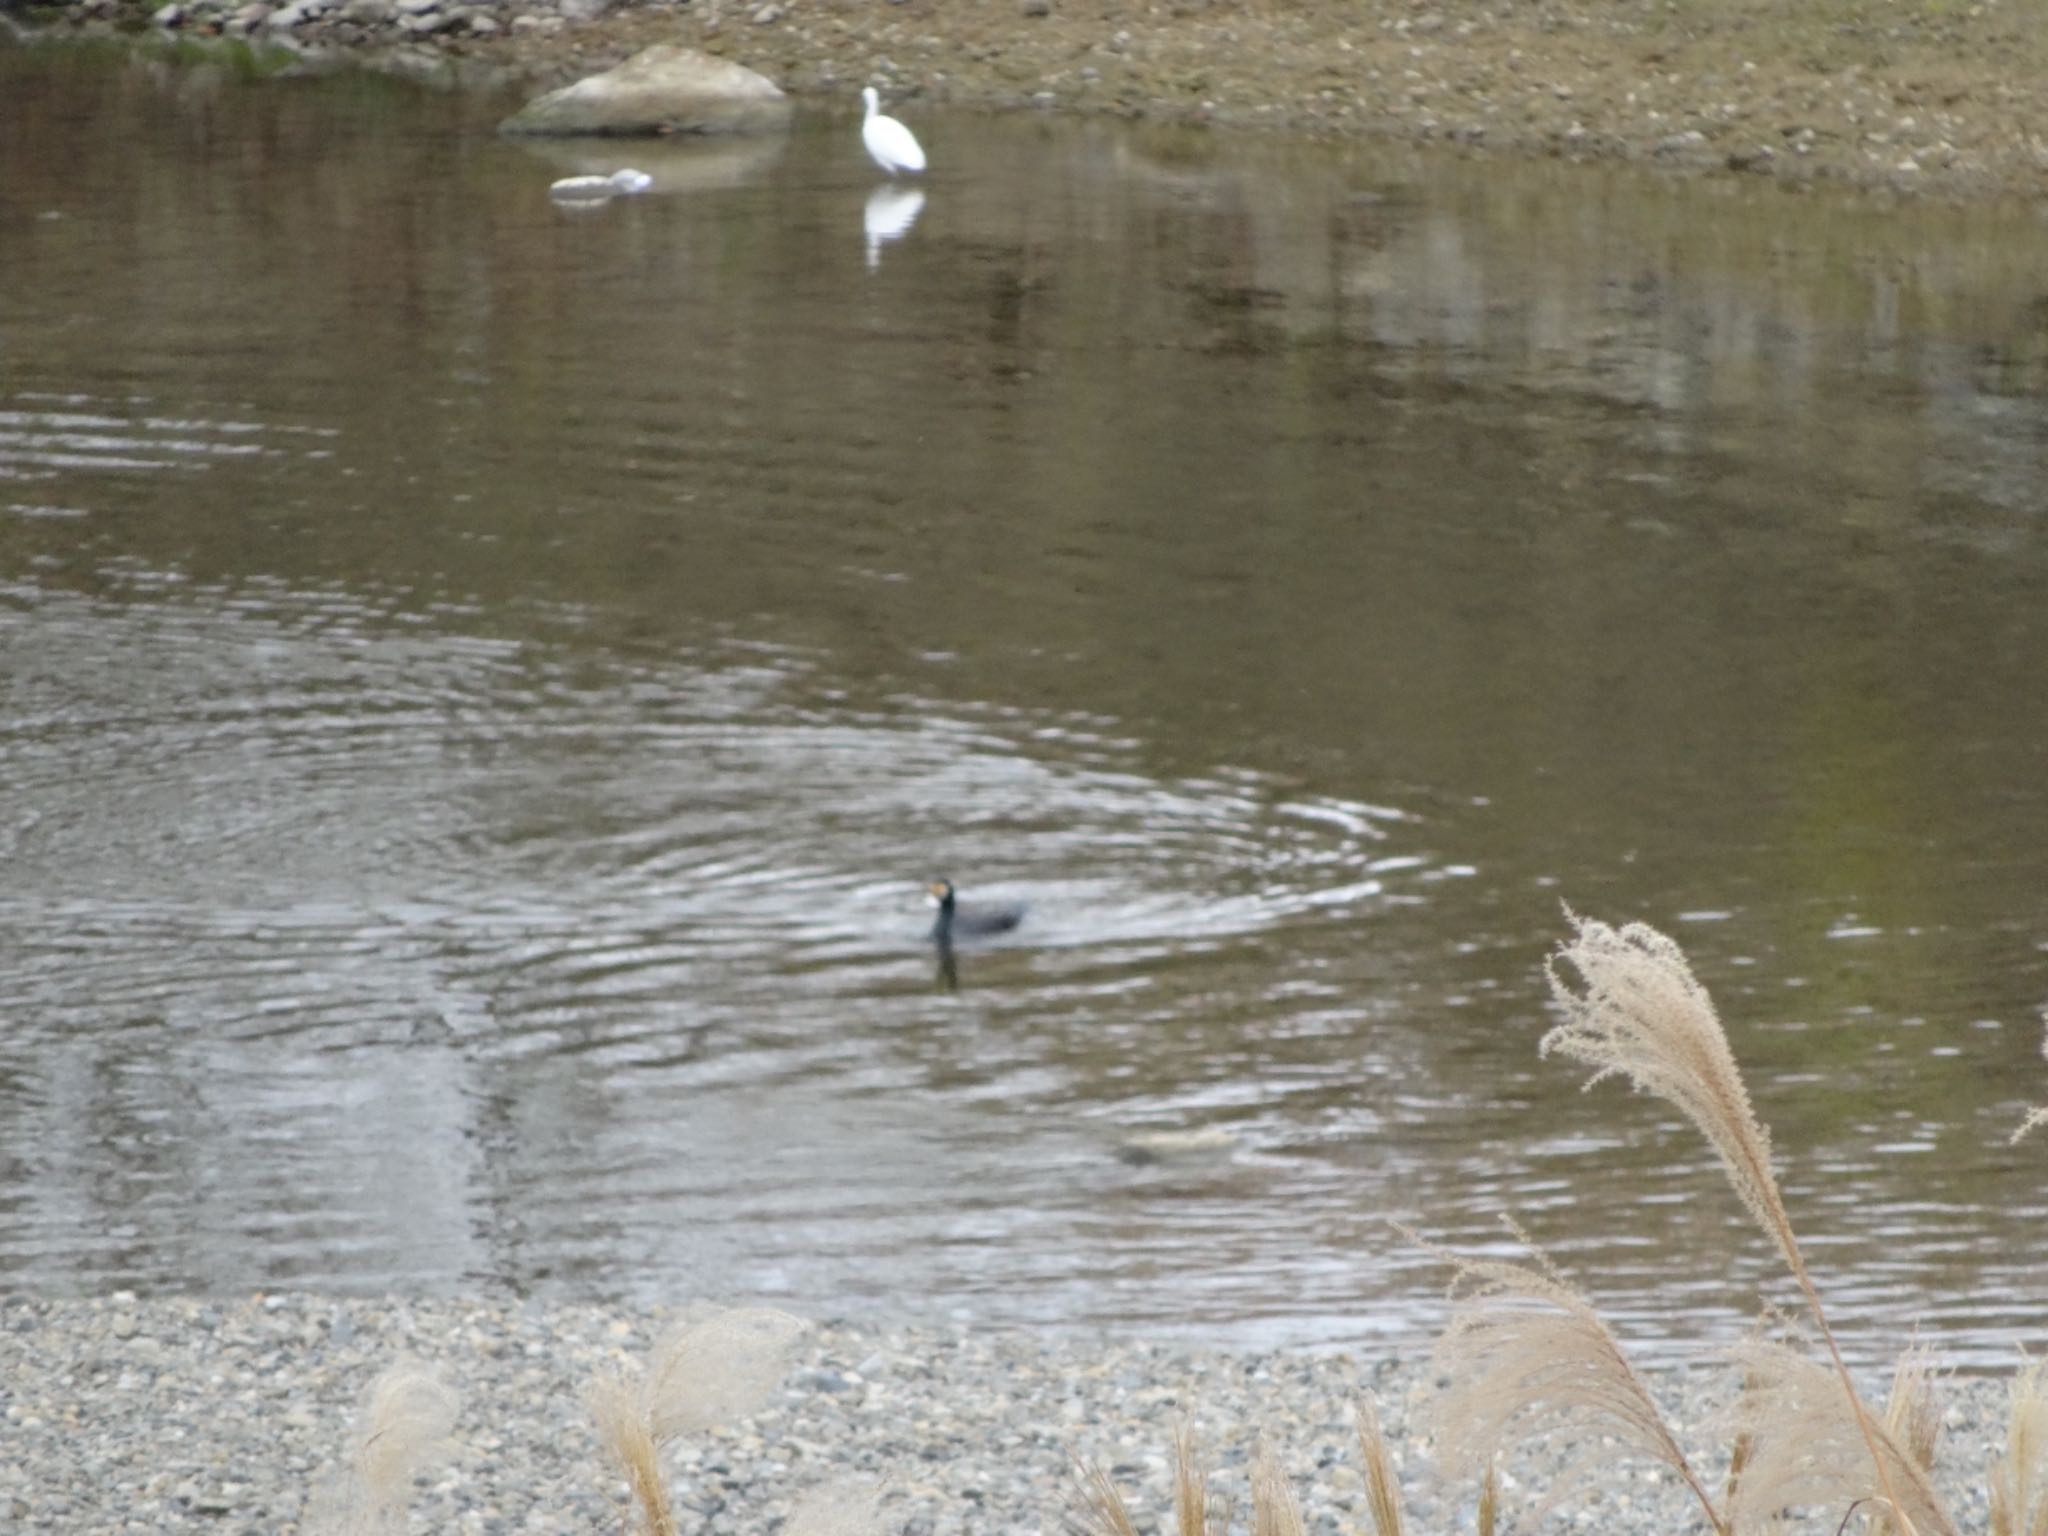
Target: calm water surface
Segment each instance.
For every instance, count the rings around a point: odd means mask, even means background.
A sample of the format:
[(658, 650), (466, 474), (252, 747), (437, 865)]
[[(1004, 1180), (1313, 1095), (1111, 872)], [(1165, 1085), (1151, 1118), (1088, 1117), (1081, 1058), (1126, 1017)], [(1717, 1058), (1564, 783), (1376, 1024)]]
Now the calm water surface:
[[(0, 1284), (36, 1289), (489, 1288), (642, 1301), (769, 1297), (806, 1310), (1170, 1331), (1215, 1342), (1412, 1345), (1437, 1322), (1441, 1273), (1384, 1223), (1487, 1246), (1511, 1210), (1654, 1352), (1739, 1332), (1777, 1270), (1695, 1138), (1664, 1109), (1535, 1057), (1561, 906), (1674, 931), (1721, 1003), (1850, 1350), (1879, 1359), (1915, 1320), (1946, 1359), (2004, 1366), (2048, 1321), (2043, 1147), (2005, 1138), (2048, 1087), (2036, 1011), (2048, 993), (2048, 277), (2031, 211), (1897, 207), (1750, 185), (912, 111), (937, 169), (917, 190), (877, 188), (847, 114), (802, 117), (786, 143), (638, 147), (588, 163), (493, 137), (499, 102), (373, 78), (240, 80), (230, 70), (0, 54)], [(936, 974), (921, 887), (936, 875), (1033, 906), (1021, 932)], [(582, 211), (550, 204), (550, 179), (626, 160), (655, 173), (655, 193)], [(1143, 1162), (1132, 1145), (1166, 1132), (1223, 1144)]]

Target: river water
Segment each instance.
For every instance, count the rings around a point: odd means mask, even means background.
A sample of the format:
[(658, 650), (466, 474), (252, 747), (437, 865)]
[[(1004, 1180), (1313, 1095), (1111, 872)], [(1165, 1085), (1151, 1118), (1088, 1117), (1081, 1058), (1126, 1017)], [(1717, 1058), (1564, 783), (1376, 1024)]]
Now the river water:
[[(1413, 1348), (1441, 1318), (1441, 1266), (1388, 1223), (1492, 1251), (1512, 1213), (1653, 1357), (1732, 1337), (1787, 1285), (1697, 1137), (1664, 1107), (1535, 1055), (1564, 908), (1671, 931), (1719, 1001), (1848, 1351), (1884, 1359), (1913, 1325), (1946, 1361), (2001, 1367), (2048, 1322), (2043, 1144), (2006, 1138), (2048, 1086), (2038, 1009), (2048, 994), (2048, 278), (2033, 210), (1902, 204), (1719, 180), (905, 108), (935, 167), (917, 189), (877, 186), (852, 111), (804, 110), (786, 141), (624, 147), (587, 159), (496, 138), (503, 98), (367, 74), (295, 79), (220, 64), (0, 52), (0, 1286), (50, 1290), (493, 1289), (647, 1302), (770, 1299), (805, 1311), (1155, 1332), (1224, 1343)], [(935, 965), (926, 881), (1031, 906), (1016, 934)], [(553, 177), (624, 164), (655, 174), (653, 193), (577, 210), (550, 202)]]

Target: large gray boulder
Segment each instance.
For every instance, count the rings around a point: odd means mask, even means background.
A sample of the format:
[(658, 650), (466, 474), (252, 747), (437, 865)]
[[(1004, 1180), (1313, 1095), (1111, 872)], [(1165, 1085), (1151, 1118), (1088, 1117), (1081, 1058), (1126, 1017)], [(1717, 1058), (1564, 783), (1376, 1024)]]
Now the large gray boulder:
[(648, 47), (612, 69), (538, 97), (500, 125), (504, 133), (540, 135), (605, 135), (714, 134), (751, 132), (783, 126), (791, 108), (787, 97), (771, 80), (743, 66), (676, 45), (660, 44)]

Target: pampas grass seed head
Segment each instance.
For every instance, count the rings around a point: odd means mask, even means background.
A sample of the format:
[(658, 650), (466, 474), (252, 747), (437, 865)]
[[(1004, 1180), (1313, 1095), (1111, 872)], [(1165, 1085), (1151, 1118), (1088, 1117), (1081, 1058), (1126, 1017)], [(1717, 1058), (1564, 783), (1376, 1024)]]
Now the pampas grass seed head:
[(415, 1476), (443, 1452), (461, 1406), (459, 1397), (432, 1368), (404, 1360), (381, 1372), (366, 1392), (355, 1422), (348, 1463), (338, 1476), (315, 1494), (305, 1527), (324, 1536), (373, 1536), (402, 1527), (403, 1498)]
[[(1777, 1340), (1753, 1339), (1737, 1347), (1735, 1355), (1744, 1372), (1745, 1390), (1736, 1412), (1749, 1450), (1728, 1511), (1737, 1530), (1766, 1527), (1786, 1507), (1806, 1506), (1837, 1514), (1854, 1506), (1873, 1508), (1896, 1530), (1930, 1536), (1954, 1536), (1955, 1529), (1935, 1495), (1925, 1467), (1875, 1413), (1844, 1395), (1839, 1375), (1831, 1365)], [(1909, 1378), (1903, 1390), (1909, 1400), (1921, 1391)], [(1920, 1412), (1917, 1406), (1903, 1411), (1909, 1427)]]
[(1452, 1286), (1454, 1312), (1435, 1349), (1435, 1367), (1448, 1384), (1437, 1396), (1434, 1415), (1444, 1462), (1454, 1477), (1493, 1468), (1498, 1451), (1517, 1443), (1586, 1441), (1602, 1433), (1673, 1470), (1689, 1486), (1715, 1530), (1727, 1529), (1623, 1347), (1590, 1303), (1543, 1261), (1539, 1250), (1535, 1265), (1502, 1260), (1464, 1260), (1445, 1254), (1457, 1267)]
[(664, 1443), (680, 1434), (701, 1432), (741, 1418), (759, 1408), (782, 1380), (795, 1346), (809, 1326), (803, 1319), (771, 1308), (738, 1308), (669, 1330), (657, 1343), (648, 1374), (647, 1401), (657, 1440)]
[[(1640, 922), (1619, 929), (1573, 915), (1574, 936), (1546, 965), (1551, 992), (1566, 1019), (1542, 1037), (1539, 1054), (1559, 1053), (1594, 1069), (1587, 1089), (1610, 1076), (1622, 1076), (1683, 1112), (1713, 1145), (1738, 1196), (1796, 1269), (1802, 1267), (1774, 1172), (1768, 1132), (1753, 1110), (1747, 1089), (1710, 998), (1675, 941)], [(1578, 974), (1576, 987), (1563, 973), (1566, 966)]]
[(849, 1478), (832, 1481), (813, 1489), (796, 1506), (783, 1529), (783, 1536), (880, 1536), (884, 1526), (881, 1511), (882, 1487), (866, 1480)]

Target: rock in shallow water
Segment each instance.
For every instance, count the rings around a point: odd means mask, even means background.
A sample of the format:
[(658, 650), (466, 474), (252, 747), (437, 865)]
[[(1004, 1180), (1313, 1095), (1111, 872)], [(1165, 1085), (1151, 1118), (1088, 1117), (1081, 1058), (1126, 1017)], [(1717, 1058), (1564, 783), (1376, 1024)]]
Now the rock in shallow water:
[(785, 125), (790, 109), (788, 98), (771, 80), (742, 66), (672, 44), (648, 47), (616, 67), (537, 98), (500, 125), (504, 133), (540, 135), (647, 135), (677, 133), (717, 134), (760, 131)]

